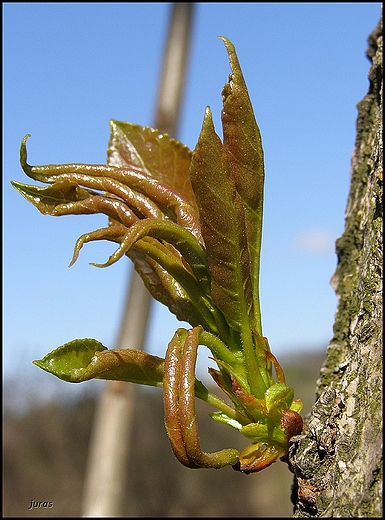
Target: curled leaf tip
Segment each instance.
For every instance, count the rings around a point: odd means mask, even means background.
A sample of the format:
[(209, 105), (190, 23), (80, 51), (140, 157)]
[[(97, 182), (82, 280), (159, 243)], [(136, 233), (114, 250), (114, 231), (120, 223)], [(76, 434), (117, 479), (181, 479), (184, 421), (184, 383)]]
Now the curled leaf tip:
[(20, 163), (22, 167), (24, 172), (29, 176), (31, 176), (32, 167), (27, 163), (27, 155), (26, 142), (31, 135), (32, 134), (27, 134), (22, 140), (20, 148)]
[(234, 47), (228, 38), (223, 36), (218, 36), (218, 39), (222, 40), (225, 44), (226, 46), (229, 45), (233, 47)]
[(72, 267), (76, 261), (78, 256), (77, 254), (75, 259), (75, 255), (74, 255), (71, 260), (69, 264), (68, 263), (68, 268)]
[(78, 238), (75, 244), (74, 249), (73, 255), (68, 267), (72, 267), (78, 259), (80, 251), (83, 246), (83, 244), (85, 240), (85, 235), (82, 235), (82, 236)]
[(238, 74), (240, 71), (240, 65), (237, 56), (236, 52), (235, 47), (229, 39), (225, 37), (219, 36), (219, 40), (220, 39), (224, 42), (229, 58), (232, 74)]
[(107, 262), (102, 264), (91, 262), (88, 264), (94, 267), (100, 268), (104, 268), (109, 266), (111, 265), (107, 260)]

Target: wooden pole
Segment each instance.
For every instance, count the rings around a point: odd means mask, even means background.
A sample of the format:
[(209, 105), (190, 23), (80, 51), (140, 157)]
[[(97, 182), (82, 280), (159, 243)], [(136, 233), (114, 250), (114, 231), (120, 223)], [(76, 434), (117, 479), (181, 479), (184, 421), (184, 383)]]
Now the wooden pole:
[[(122, 516), (122, 500), (124, 488), (127, 484), (126, 471), (129, 454), (130, 434), (132, 427), (132, 415), (135, 386), (129, 384), (111, 381), (106, 383), (98, 405), (90, 447), (83, 497), (83, 517)], [(167, 40), (159, 89), (154, 127), (176, 138), (187, 64), (194, 4), (173, 2)], [(143, 348), (151, 305), (151, 297), (137, 273), (132, 270), (119, 336), (116, 346), (117, 349), (129, 348), (134, 349)]]

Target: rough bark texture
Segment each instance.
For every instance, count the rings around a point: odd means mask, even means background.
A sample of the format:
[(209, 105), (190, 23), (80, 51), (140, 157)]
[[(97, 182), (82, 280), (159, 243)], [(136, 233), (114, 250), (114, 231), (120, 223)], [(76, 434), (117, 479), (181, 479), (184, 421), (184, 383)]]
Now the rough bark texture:
[(304, 434), (295, 438), (289, 456), (291, 469), (295, 475), (292, 496), (295, 517), (382, 517), (382, 214), (382, 20), (369, 37), (367, 55), (372, 63), (369, 73), (370, 86), (367, 95), (358, 105), (357, 134), (352, 160), (350, 193), (345, 216), (345, 231), (336, 244), (338, 265), (331, 282), (339, 299), (333, 334), (317, 385), (316, 402), (306, 423)]

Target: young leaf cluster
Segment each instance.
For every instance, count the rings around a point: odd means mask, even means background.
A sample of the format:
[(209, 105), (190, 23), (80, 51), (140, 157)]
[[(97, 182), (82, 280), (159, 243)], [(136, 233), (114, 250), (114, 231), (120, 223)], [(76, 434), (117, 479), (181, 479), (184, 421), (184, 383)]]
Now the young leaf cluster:
[[(105, 263), (93, 263), (97, 267), (108, 267), (125, 255), (130, 258), (152, 296), (166, 305), (179, 319), (191, 323), (191, 330), (179, 328), (170, 342), (164, 359), (134, 350), (109, 350), (94, 339), (75, 340), (60, 347), (34, 364), (66, 381), (79, 382), (93, 378), (112, 379), (163, 387), (166, 429), (175, 455), (185, 466), (218, 468), (229, 464), (244, 472), (259, 471), (287, 453), (290, 438), (302, 430), (301, 403), (294, 400), (294, 391), (286, 385), (283, 372), (262, 332), (259, 292), (259, 274), (262, 228), (264, 165), (261, 137), (243, 76), (234, 47), (228, 39), (222, 38), (229, 56), (231, 73), (222, 93), (223, 104), (222, 117), (223, 141), (215, 131), (210, 108), (206, 109), (202, 129), (194, 151), (154, 129), (112, 120), (107, 165), (66, 164), (62, 165), (30, 166), (27, 161), (26, 143), (28, 135), (21, 142), (20, 159), (23, 170), (30, 177), (49, 186), (42, 187), (13, 182), (14, 187), (41, 212), (53, 216), (102, 213), (108, 217), (107, 226), (82, 235), (76, 242), (71, 265), (76, 261), (83, 245), (93, 240), (108, 240), (118, 245)], [(195, 397), (201, 398), (218, 409), (211, 415), (213, 419), (238, 430), (252, 443), (240, 453), (233, 448), (206, 454), (200, 446), (195, 414)], [(198, 345), (209, 347), (218, 369), (209, 369), (211, 376), (229, 399), (231, 405), (213, 394), (194, 376)]]

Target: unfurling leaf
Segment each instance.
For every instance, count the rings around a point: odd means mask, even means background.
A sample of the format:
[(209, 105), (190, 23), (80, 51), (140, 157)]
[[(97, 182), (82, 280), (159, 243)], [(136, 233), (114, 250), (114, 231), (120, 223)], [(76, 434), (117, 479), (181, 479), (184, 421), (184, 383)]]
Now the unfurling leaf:
[(200, 210), (200, 217), (202, 229), (211, 274), (213, 299), (225, 316), (229, 324), (235, 329), (241, 330), (243, 324), (247, 323), (247, 328), (250, 334), (248, 316), (253, 303), (248, 269), (249, 263), (241, 204), (230, 175), (229, 164), (222, 144), (214, 129), (210, 110), (206, 109), (202, 130), (196, 147), (194, 151), (191, 166), (191, 177)]
[(73, 212), (74, 204), (78, 202), (83, 203), (91, 198), (91, 194), (87, 190), (80, 188), (76, 182), (66, 179), (53, 183), (51, 186), (42, 188), (13, 181), (10, 182), (19, 192), (24, 197), (36, 207), (41, 213), (56, 216), (68, 213), (68, 205)]
[(140, 350), (109, 350), (96, 340), (92, 339), (78, 339), (63, 345), (46, 355), (43, 359), (34, 361), (35, 365), (65, 381), (77, 383), (95, 378), (110, 380), (117, 380), (162, 387), (164, 371), (164, 359), (146, 353)]
[(228, 53), (232, 72), (222, 92), (223, 104), (222, 116), (223, 138), (223, 143), (226, 150), (233, 180), (244, 205), (245, 219), (245, 224), (250, 263), (250, 276), (252, 281), (253, 297), (253, 309), (254, 315), (251, 320), (253, 328), (262, 336), (261, 315), (259, 297), (259, 279), (263, 208), (264, 178), (264, 160), (261, 136), (255, 117), (251, 101), (234, 46), (228, 39), (222, 37)]
[[(209, 287), (209, 274), (203, 250), (198, 214), (186, 166), (190, 161), (191, 152), (184, 146), (159, 132), (133, 125), (114, 122), (112, 126), (111, 147), (116, 162), (118, 157), (117, 133), (124, 136), (123, 148), (125, 160), (129, 159), (127, 149), (130, 149), (132, 161), (124, 167), (76, 164), (39, 166), (30, 166), (27, 162), (26, 142), (29, 134), (23, 139), (20, 151), (21, 163), (25, 172), (33, 178), (51, 185), (43, 188), (14, 183), (14, 187), (43, 213), (53, 215), (103, 213), (109, 217), (110, 227), (87, 233), (78, 240), (71, 265), (75, 262), (82, 244), (94, 240), (109, 240), (121, 245), (105, 264), (94, 264), (98, 266), (108, 266), (125, 254), (130, 257), (152, 295), (167, 306), (180, 319), (196, 325), (202, 322), (213, 330), (226, 334), (227, 326), (221, 314), (212, 303)], [(135, 144), (150, 157), (152, 148), (160, 159), (165, 155), (155, 171), (149, 172), (148, 168), (155, 160), (140, 161), (134, 145), (130, 144), (123, 130), (135, 137)], [(180, 186), (184, 191), (184, 196), (156, 179), (155, 174), (178, 186), (176, 179), (179, 174), (186, 177), (186, 170), (188, 177)], [(173, 228), (173, 232), (159, 238), (150, 236), (155, 229)], [(132, 240), (137, 231), (143, 235), (142, 240)], [(187, 254), (184, 259), (179, 250), (183, 250)], [(165, 170), (169, 166), (168, 178)]]
[(109, 146), (107, 152), (109, 165), (121, 168), (128, 168), (149, 176), (173, 190), (176, 195), (190, 205), (197, 216), (198, 210), (195, 199), (195, 195), (192, 189), (189, 173), (190, 162), (192, 153), (187, 146), (152, 128), (111, 120), (110, 124), (111, 132)]
[(202, 327), (195, 327), (189, 331), (178, 329), (168, 347), (165, 360), (164, 399), (166, 429), (175, 455), (182, 464), (191, 468), (219, 468), (229, 465), (235, 465), (238, 461), (238, 451), (234, 449), (226, 449), (213, 453), (202, 452), (200, 445), (196, 420), (195, 407), (195, 368), (197, 352)]
[(227, 39), (222, 38), (228, 51), (232, 73), (223, 90), (222, 122), (224, 139), (223, 144), (215, 132), (210, 109), (207, 107), (201, 133), (192, 157), (191, 168), (191, 179), (197, 199), (203, 235), (211, 274), (212, 294), (214, 302), (222, 312), (233, 329), (241, 334), (239, 340), (244, 351), (250, 389), (258, 398), (262, 398), (270, 382), (268, 371), (272, 368), (264, 355), (257, 354), (253, 334), (262, 336), (261, 316), (259, 300), (259, 273), (262, 221), (264, 177), (263, 154), (260, 135), (241, 69), (233, 46)]
[[(222, 115), (223, 143), (215, 131), (210, 108), (206, 109), (201, 132), (194, 151), (156, 129), (112, 120), (106, 165), (67, 164), (63, 165), (31, 166), (27, 163), (26, 136), (21, 142), (20, 159), (23, 170), (31, 178), (49, 185), (38, 187), (13, 182), (13, 186), (42, 213), (56, 216), (72, 214), (105, 214), (106, 226), (78, 237), (70, 266), (76, 261), (84, 244), (98, 240), (107, 240), (116, 244), (116, 251), (103, 263), (92, 263), (97, 267), (108, 267), (124, 256), (129, 257), (152, 296), (166, 305), (181, 320), (189, 322), (193, 329), (178, 329), (170, 342), (164, 359), (136, 350), (109, 350), (94, 339), (75, 340), (60, 347), (34, 364), (66, 381), (79, 382), (94, 378), (123, 381), (163, 387), (166, 429), (174, 452), (179, 461), (191, 468), (220, 468), (227, 465), (246, 473), (260, 471), (288, 453), (290, 438), (302, 431), (301, 402), (294, 399), (294, 390), (286, 385), (284, 373), (262, 332), (259, 292), (259, 275), (262, 229), (264, 167), (261, 137), (235, 49), (230, 41), (222, 37), (229, 57), (231, 73), (222, 91), (223, 108)], [(195, 396), (219, 410), (210, 415), (214, 420), (237, 430), (252, 443), (240, 452), (231, 448), (208, 454), (201, 450), (195, 411)], [(214, 381), (223, 391), (232, 404), (226, 402), (210, 392), (194, 375), (199, 344), (208, 347), (217, 366), (208, 370)]]

